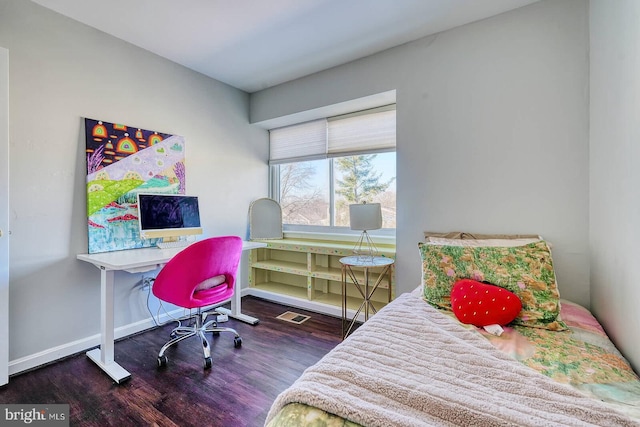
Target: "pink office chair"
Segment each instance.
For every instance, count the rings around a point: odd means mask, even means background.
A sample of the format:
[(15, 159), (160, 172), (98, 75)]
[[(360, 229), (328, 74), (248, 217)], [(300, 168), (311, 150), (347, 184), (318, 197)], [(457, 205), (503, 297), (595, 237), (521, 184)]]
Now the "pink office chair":
[(169, 359), (163, 354), (172, 345), (192, 336), (197, 336), (201, 339), (204, 355), (204, 368), (209, 369), (212, 365), (209, 343), (205, 335), (208, 331), (217, 336), (220, 332), (234, 332), (234, 347), (239, 348), (243, 341), (234, 329), (218, 327), (215, 320), (205, 321), (208, 313), (203, 313), (201, 308), (214, 305), (228, 300), (233, 296), (237, 272), (242, 250), (242, 239), (236, 236), (227, 236), (209, 238), (190, 245), (176, 255), (164, 266), (155, 279), (152, 289), (153, 294), (161, 300), (188, 309), (196, 309), (195, 322), (192, 326), (177, 326), (171, 333), (171, 339), (161, 349), (158, 356), (158, 367), (165, 367)]

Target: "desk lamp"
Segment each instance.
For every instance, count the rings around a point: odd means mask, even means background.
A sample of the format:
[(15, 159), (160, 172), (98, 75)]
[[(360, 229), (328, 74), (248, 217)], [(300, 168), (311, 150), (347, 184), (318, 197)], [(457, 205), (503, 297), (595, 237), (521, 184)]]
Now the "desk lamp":
[(381, 204), (377, 203), (368, 203), (364, 202), (361, 204), (353, 204), (349, 205), (350, 223), (350, 229), (355, 230), (361, 230), (362, 232), (354, 248), (354, 253), (358, 256), (364, 259), (371, 259), (378, 254), (375, 245), (368, 234), (368, 230), (374, 230), (382, 228)]

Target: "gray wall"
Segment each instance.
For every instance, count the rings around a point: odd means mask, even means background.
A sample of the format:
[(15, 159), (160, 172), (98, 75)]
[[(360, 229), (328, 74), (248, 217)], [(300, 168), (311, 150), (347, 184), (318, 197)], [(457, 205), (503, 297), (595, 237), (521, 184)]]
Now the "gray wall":
[[(92, 343), (96, 345), (100, 324), (99, 271), (94, 267), (76, 260), (76, 254), (87, 251), (84, 138), (82, 116), (183, 135), (186, 140), (187, 192), (200, 196), (205, 235), (236, 234), (246, 238), (248, 203), (267, 194), (268, 134), (248, 122), (248, 94), (209, 78), (24, 0), (0, 0), (0, 45), (10, 50), (10, 212), (11, 216), (10, 267), (10, 372), (58, 357)], [(117, 328), (125, 328), (149, 317), (146, 307), (146, 294), (134, 289), (141, 275), (116, 273), (115, 320)]]
[(439, 231), (455, 230), (508, 233), (538, 233), (551, 242), (561, 296), (589, 307), (588, 226), (588, 88), (589, 80), (588, 47), (588, 4), (581, 0), (555, 0), (541, 2), (488, 19), (431, 36), (351, 63), (253, 94), (251, 98), (251, 122), (260, 122), (395, 89), (397, 101), (397, 247), (397, 274), (398, 292), (407, 292), (419, 285), (421, 265), (417, 247), (424, 230)]
[[(638, 82), (638, 26), (631, 20), (640, 13), (636, 1), (591, 1), (591, 149), (587, 141), (589, 121), (588, 3), (581, 0), (546, 1), (417, 41), (356, 62), (251, 95), (251, 122), (258, 122), (395, 89), (398, 106), (398, 290), (407, 291), (418, 285), (420, 265), (416, 245), (425, 229), (539, 233), (552, 242), (562, 296), (588, 306), (591, 300), (593, 309), (637, 370), (640, 360), (636, 343), (640, 317), (634, 305), (639, 295), (636, 273), (639, 198), (637, 188), (638, 129), (636, 125)], [(186, 136), (188, 192), (201, 196), (206, 234), (245, 234), (248, 203), (267, 194), (267, 133), (247, 124), (248, 95), (23, 0), (0, 0), (0, 45), (10, 50), (10, 212), (11, 216), (10, 353), (13, 371), (64, 355), (68, 351), (96, 340), (99, 326), (98, 270), (75, 259), (75, 254), (86, 251), (84, 161), (81, 117), (93, 117)], [(144, 295), (135, 289), (140, 275), (116, 274), (116, 324), (122, 330), (147, 318)]]
[(614, 2), (603, 0), (592, 0), (590, 5), (591, 63), (590, 176), (590, 229), (592, 309), (616, 344), (627, 357), (638, 372), (640, 368), (640, 348), (639, 344), (640, 316), (638, 305), (640, 298), (640, 273), (637, 267), (640, 256), (640, 193), (638, 184), (640, 180), (640, 129), (638, 125), (640, 106), (640, 3), (635, 0), (621, 0)]

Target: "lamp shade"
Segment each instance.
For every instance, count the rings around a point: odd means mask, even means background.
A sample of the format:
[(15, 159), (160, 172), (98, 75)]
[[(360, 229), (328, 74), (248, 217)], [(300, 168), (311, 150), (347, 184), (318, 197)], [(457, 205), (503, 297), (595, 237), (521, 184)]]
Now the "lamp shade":
[(349, 205), (350, 221), (350, 229), (355, 230), (374, 230), (382, 228), (382, 220), (381, 207), (380, 203), (364, 203), (362, 204), (353, 204)]

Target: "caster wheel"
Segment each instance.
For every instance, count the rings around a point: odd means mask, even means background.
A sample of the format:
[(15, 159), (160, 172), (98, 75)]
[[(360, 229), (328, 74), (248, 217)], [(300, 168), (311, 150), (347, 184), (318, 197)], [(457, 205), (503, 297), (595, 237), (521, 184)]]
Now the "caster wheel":
[(211, 357), (206, 357), (204, 360), (204, 369), (210, 369), (212, 366), (212, 361)]
[(160, 356), (157, 358), (158, 368), (162, 368), (166, 366), (168, 361), (168, 358), (164, 355), (162, 356)]
[(212, 336), (216, 337), (220, 336), (220, 332), (217, 331), (213, 331), (212, 334)]
[(234, 347), (236, 348), (240, 348), (242, 344), (242, 338), (240, 337), (235, 337), (234, 340)]

